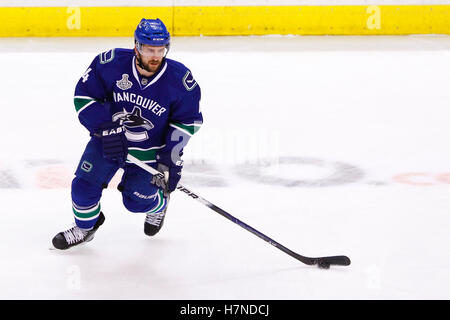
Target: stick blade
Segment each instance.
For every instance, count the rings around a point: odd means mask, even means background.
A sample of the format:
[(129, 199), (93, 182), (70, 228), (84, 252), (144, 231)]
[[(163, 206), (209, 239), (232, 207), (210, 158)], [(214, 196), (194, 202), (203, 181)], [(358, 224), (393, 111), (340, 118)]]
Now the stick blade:
[(329, 256), (331, 257), (327, 257), (315, 258), (315, 262), (314, 264), (318, 265), (319, 268), (328, 269), (331, 265), (346, 266), (350, 265), (351, 261), (349, 257), (345, 256)]

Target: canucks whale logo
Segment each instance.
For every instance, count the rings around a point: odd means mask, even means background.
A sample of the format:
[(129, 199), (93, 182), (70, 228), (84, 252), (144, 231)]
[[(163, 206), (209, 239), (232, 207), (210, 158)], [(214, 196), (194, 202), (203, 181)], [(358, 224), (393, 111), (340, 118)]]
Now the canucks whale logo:
[(123, 124), (128, 128), (136, 128), (141, 127), (147, 129), (145, 130), (150, 130), (154, 128), (154, 125), (148, 120), (143, 117), (142, 116), (142, 112), (140, 108), (136, 107), (135, 106), (132, 112), (125, 115), (123, 119)]
[(113, 121), (120, 120), (125, 128), (125, 135), (129, 141), (136, 142), (146, 141), (149, 137), (148, 132), (155, 127), (153, 123), (147, 119), (142, 116), (142, 112), (140, 108), (135, 105), (131, 113), (127, 113), (125, 110), (117, 113), (113, 115)]

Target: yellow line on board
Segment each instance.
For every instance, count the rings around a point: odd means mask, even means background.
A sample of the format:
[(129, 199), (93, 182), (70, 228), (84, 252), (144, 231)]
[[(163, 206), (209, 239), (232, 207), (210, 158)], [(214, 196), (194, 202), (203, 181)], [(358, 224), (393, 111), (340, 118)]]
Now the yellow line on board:
[(136, 26), (141, 18), (161, 18), (173, 36), (264, 35), (270, 34), (317, 35), (364, 35), (409, 34), (450, 34), (450, 5), (372, 5), (370, 6), (270, 6), (158, 7), (28, 7), (24, 8), (0, 7), (0, 37), (53, 37), (120, 36), (131, 37)]

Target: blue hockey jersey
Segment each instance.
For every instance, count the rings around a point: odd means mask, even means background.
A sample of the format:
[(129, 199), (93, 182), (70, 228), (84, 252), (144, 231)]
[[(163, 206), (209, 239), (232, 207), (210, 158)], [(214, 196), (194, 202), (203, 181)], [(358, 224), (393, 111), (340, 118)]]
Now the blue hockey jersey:
[(92, 134), (97, 133), (102, 123), (122, 119), (125, 127), (129, 148), (129, 153), (141, 160), (148, 163), (155, 162), (156, 153), (169, 151), (177, 145), (184, 147), (189, 139), (201, 126), (203, 119), (199, 104), (201, 96), (200, 88), (189, 69), (179, 62), (166, 58), (162, 62), (160, 70), (150, 78), (141, 76), (136, 67), (134, 49), (115, 49), (102, 53), (95, 58), (76, 85), (74, 101), (79, 120)]

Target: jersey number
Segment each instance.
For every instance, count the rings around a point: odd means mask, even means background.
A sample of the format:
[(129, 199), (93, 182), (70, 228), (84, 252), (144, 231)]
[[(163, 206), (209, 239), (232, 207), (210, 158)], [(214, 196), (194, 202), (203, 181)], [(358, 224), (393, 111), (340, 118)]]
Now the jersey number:
[(88, 80), (89, 74), (89, 72), (93, 69), (89, 68), (86, 70), (86, 72), (80, 77), (84, 80), (81, 81), (84, 83)]

